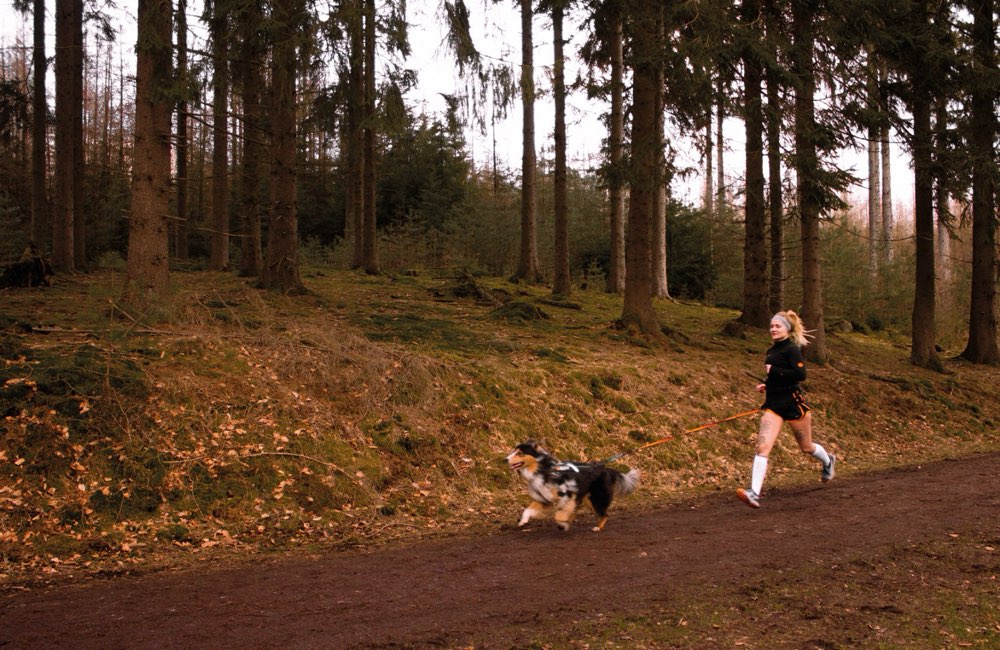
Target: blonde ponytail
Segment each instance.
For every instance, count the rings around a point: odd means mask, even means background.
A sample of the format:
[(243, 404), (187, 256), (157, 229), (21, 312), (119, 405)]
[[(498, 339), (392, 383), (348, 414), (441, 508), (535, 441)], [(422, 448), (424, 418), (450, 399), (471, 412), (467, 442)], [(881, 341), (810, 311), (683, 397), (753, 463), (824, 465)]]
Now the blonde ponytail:
[(809, 344), (809, 340), (811, 337), (810, 331), (806, 330), (800, 316), (795, 312), (791, 310), (777, 312), (781, 316), (790, 324), (789, 337), (794, 344), (801, 348)]

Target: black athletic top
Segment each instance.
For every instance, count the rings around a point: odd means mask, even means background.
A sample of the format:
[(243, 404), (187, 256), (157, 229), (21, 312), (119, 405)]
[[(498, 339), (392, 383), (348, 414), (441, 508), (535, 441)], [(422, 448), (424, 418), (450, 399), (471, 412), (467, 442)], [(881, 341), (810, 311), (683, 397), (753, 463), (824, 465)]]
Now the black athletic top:
[(798, 389), (798, 384), (806, 379), (806, 372), (801, 349), (788, 337), (771, 345), (766, 354), (765, 363), (772, 366), (765, 381), (767, 399), (775, 398), (779, 399), (786, 398)]

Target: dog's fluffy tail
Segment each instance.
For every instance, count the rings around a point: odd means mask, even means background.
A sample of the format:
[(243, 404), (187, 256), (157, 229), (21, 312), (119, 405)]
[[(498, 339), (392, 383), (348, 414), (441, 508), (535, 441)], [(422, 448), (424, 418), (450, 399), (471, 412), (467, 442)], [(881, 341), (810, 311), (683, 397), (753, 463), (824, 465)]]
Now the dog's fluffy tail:
[(640, 481), (640, 474), (638, 470), (634, 469), (630, 469), (627, 473), (623, 473), (617, 472), (614, 477), (614, 490), (615, 496), (620, 497), (626, 496), (635, 491)]

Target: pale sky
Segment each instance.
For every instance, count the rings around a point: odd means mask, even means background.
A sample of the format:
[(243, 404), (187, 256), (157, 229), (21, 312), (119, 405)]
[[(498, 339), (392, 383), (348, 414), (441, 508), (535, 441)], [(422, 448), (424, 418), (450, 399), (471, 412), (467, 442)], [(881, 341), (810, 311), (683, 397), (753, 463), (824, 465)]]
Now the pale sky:
[[(408, 4), (412, 53), (408, 66), (420, 72), (420, 89), (410, 99), (430, 112), (444, 112), (444, 102), (437, 93), (455, 94), (461, 91), (462, 83), (442, 42), (443, 35), (437, 15), (437, 0), (425, 0)], [(520, 12), (512, 1), (496, 4), (489, 0), (471, 0), (468, 4), (472, 17), (473, 38), (484, 55), (518, 65), (520, 61)], [(601, 143), (606, 131), (600, 116), (610, 111), (608, 103), (588, 100), (579, 90), (567, 99), (567, 155), (570, 167), (589, 168), (599, 163)], [(536, 90), (548, 91), (553, 58), (551, 23), (546, 17), (535, 16), (533, 37)], [(521, 162), (521, 107), (515, 104), (509, 111), (507, 119), (497, 127), (498, 157), (510, 170), (519, 170)], [(745, 153), (742, 121), (730, 117), (724, 125), (726, 184), (739, 183), (742, 177)], [(535, 149), (551, 149), (554, 115), (552, 98), (544, 95), (535, 103)], [(894, 165), (893, 185), (895, 202), (912, 203), (912, 178), (908, 157), (893, 143)], [(668, 135), (678, 155), (677, 165), (700, 168), (701, 164), (696, 145), (690, 138), (678, 134)], [(579, 18), (567, 17), (564, 23), (564, 37), (570, 39), (563, 48), (567, 58), (574, 57), (587, 35), (580, 30)], [(684, 182), (677, 181), (672, 189), (676, 198), (692, 202), (699, 202), (705, 181), (700, 176)], [(490, 161), (492, 137), (469, 133), (469, 139), (476, 161), (484, 165)], [(867, 164), (866, 152), (843, 151), (837, 159), (838, 164), (864, 176)], [(851, 201), (867, 206), (867, 185), (852, 188)], [(581, 65), (575, 60), (568, 60), (565, 74), (568, 85), (576, 76)]]
[[(438, 0), (410, 0), (407, 5), (411, 55), (404, 65), (418, 72), (419, 87), (406, 96), (414, 110), (442, 114), (446, 106), (439, 93), (464, 94), (465, 87), (443, 42)], [(496, 3), (491, 0), (470, 0), (468, 4), (474, 41), (483, 55), (492, 60), (520, 64), (520, 14), (513, 1)], [(579, 90), (567, 98), (567, 155), (569, 166), (584, 169), (597, 165), (605, 130), (600, 116), (610, 110), (607, 103), (589, 100)], [(539, 95), (535, 106), (536, 150), (552, 149), (554, 109), (549, 90), (553, 56), (551, 24), (547, 17), (536, 16), (534, 20), (534, 44), (535, 84)], [(517, 173), (521, 163), (521, 106), (517, 104), (509, 108), (506, 119), (496, 125), (497, 154), (501, 165)], [(727, 183), (740, 182), (744, 158), (742, 122), (728, 119), (725, 131)], [(0, 0), (0, 37), (7, 48), (12, 46), (19, 32), (30, 42), (30, 15), (26, 18), (14, 10), (11, 0)], [(564, 26), (567, 83), (572, 82), (579, 70), (575, 55), (585, 39), (578, 16), (567, 16)], [(895, 147), (893, 182), (896, 201), (912, 202), (912, 177), (908, 158)], [(127, 12), (118, 11), (115, 25), (120, 31), (118, 42), (125, 50), (126, 65), (130, 59), (134, 40), (134, 8), (126, 1)], [(492, 157), (492, 133), (483, 135), (471, 130), (466, 135), (476, 164), (488, 166)], [(699, 168), (697, 149), (691, 140), (675, 134), (671, 136), (672, 145), (679, 153), (678, 164)], [(695, 203), (702, 192), (703, 179), (697, 178), (674, 185), (673, 190), (675, 197)], [(866, 163), (865, 155), (846, 151), (840, 158), (841, 164), (864, 170)], [(51, 5), (48, 18), (47, 45), (51, 56), (54, 49), (54, 30)], [(851, 192), (856, 202), (866, 202), (866, 188), (860, 187)], [(198, 29), (197, 9), (189, 8), (191, 28)]]

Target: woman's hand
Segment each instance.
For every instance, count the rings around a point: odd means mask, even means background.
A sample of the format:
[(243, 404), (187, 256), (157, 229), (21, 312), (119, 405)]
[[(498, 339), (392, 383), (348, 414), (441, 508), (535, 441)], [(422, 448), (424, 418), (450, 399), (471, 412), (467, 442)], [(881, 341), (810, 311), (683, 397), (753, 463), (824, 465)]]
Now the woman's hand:
[(757, 392), (762, 393), (766, 392), (766, 384), (762, 383), (758, 383), (756, 387)]
[(772, 367), (772, 365), (770, 364), (765, 364), (765, 373), (768, 374), (769, 374)]

